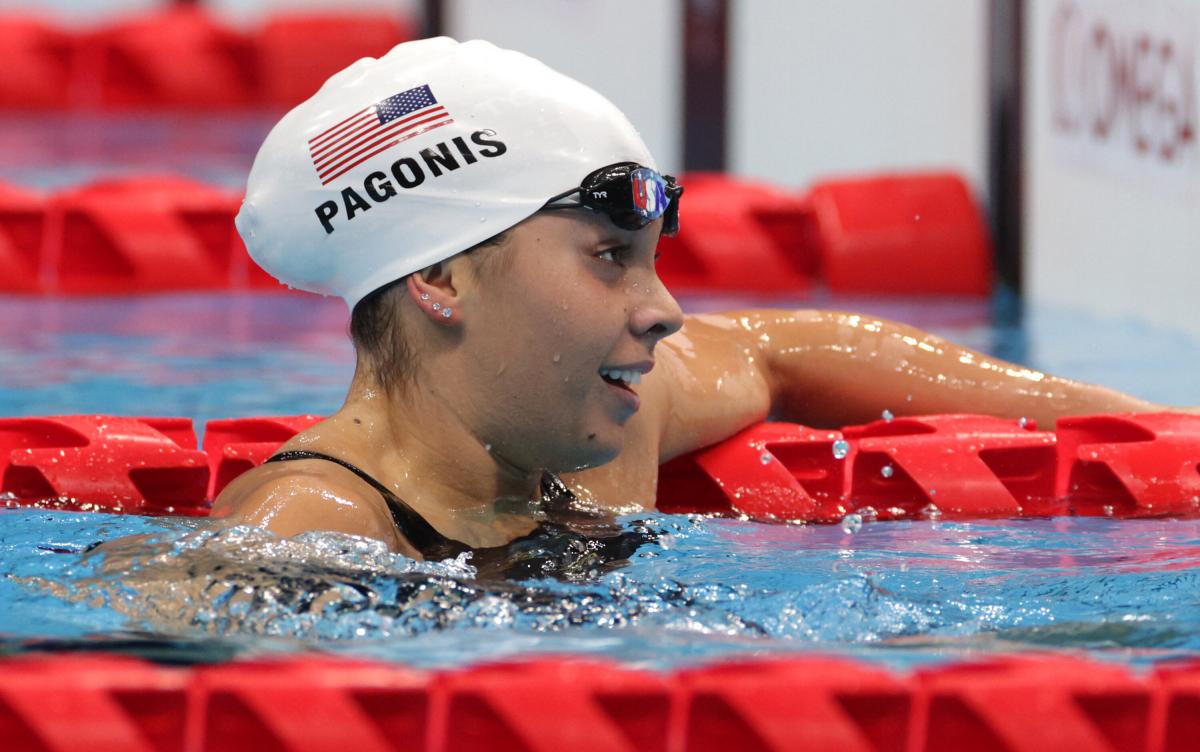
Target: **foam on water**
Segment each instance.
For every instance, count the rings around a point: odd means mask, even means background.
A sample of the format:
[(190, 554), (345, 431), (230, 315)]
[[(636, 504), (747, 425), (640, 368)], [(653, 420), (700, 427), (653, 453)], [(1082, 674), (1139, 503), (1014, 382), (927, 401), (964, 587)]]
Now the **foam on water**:
[(258, 529), (217, 525), (206, 521), (14, 510), (0, 514), (6, 534), (0, 546), (0, 601), (7, 604), (0, 627), (12, 651), (52, 636), (79, 644), (106, 645), (106, 640), (211, 641), (236, 654), (273, 650), (322, 650), (438, 666), (540, 651), (586, 652), (664, 668), (731, 653), (776, 653), (811, 650), (846, 652), (899, 665), (981, 651), (1031, 647), (1096, 651), (1128, 661), (1154, 660), (1200, 651), (1200, 521), (1027, 520), (999, 523), (867, 522), (854, 533), (841, 526), (769, 525), (732, 520), (660, 515), (624, 519), (624, 525), (652, 528), (660, 543), (643, 546), (624, 569), (581, 582), (479, 580), (466, 555), (455, 561), (420, 563), (389, 552), (377, 541), (316, 532), (285, 540)]

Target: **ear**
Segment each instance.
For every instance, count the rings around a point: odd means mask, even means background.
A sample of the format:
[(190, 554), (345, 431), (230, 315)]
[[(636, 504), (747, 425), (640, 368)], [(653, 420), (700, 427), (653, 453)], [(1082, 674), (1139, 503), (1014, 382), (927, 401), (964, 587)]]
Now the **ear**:
[(440, 262), (410, 275), (406, 279), (408, 294), (419, 309), (423, 312), (435, 323), (445, 326), (457, 326), (461, 321), (461, 315), (457, 312), (458, 294), (446, 264)]

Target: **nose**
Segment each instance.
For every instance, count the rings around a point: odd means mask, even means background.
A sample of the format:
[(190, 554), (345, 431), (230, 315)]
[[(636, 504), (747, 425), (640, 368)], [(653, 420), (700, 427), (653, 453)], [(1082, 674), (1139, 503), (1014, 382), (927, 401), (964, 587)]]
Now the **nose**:
[(653, 349), (657, 342), (679, 330), (683, 323), (683, 312), (678, 303), (663, 284), (656, 273), (652, 273), (642, 287), (642, 294), (636, 302), (630, 320), (630, 327), (635, 337), (646, 342), (649, 349)]

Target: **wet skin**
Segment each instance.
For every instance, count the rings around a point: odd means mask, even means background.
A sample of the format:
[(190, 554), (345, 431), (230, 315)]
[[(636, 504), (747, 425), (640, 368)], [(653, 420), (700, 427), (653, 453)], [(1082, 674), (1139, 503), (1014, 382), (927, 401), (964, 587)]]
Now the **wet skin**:
[[(582, 210), (539, 214), (514, 228), (490, 262), (465, 253), (409, 277), (396, 311), (417, 357), (412, 383), (389, 391), (380, 388), (368, 362), (361, 356), (344, 405), (335, 415), (291, 439), (282, 448), (323, 452), (350, 461), (386, 485), (444, 535), (477, 547), (503, 544), (536, 528), (537, 489), (543, 470), (558, 472), (581, 500), (615, 512), (653, 509), (659, 464), (726, 437), (769, 416), (813, 426), (836, 426), (873, 420), (886, 408), (896, 415), (965, 412), (1035, 419), (1047, 429), (1060, 416), (1102, 412), (1136, 412), (1166, 409), (1103, 387), (1062, 379), (991, 358), (904, 325), (853, 314), (827, 311), (760, 309), (685, 317), (654, 272), (659, 223), (635, 232), (620, 230), (603, 217)], [(262, 465), (233, 481), (214, 503), (213, 516), (266, 527), (286, 537), (310, 530), (331, 530), (385, 540), (394, 551), (420, 556), (398, 533), (381, 495), (347, 469), (319, 459)], [(639, 383), (623, 387), (600, 375), (607, 368), (646, 370)]]

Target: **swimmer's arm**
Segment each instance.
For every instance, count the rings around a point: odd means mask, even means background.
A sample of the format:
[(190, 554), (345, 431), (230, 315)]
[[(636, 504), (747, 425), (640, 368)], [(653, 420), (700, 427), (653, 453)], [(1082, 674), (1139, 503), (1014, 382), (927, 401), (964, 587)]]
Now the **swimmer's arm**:
[(659, 463), (665, 462), (675, 457), (722, 440), (743, 428), (766, 419), (771, 413), (771, 383), (765, 370), (766, 364), (761, 341), (753, 326), (736, 314), (686, 315), (682, 329), (663, 340), (655, 351), (658, 363), (645, 382), (643, 406), (648, 423), (657, 427)]
[(1057, 418), (1075, 414), (1154, 411), (1167, 408), (1103, 387), (1051, 376), (977, 353), (912, 327), (867, 316), (825, 311), (756, 309), (687, 317), (682, 331), (662, 341), (659, 351), (662, 373), (660, 462), (719, 441), (751, 424), (771, 417), (817, 427), (838, 427), (877, 420), (886, 408), (896, 416), (958, 412), (1035, 419), (1042, 428), (1052, 428)]
[(212, 517), (226, 519), (235, 524), (245, 524), (263, 527), (283, 537), (291, 537), (308, 531), (329, 531), (372, 538), (387, 543), (390, 549), (412, 556), (416, 554), (398, 535), (390, 515), (377, 499), (369, 498), (352, 488), (344, 488), (316, 474), (296, 473), (264, 478), (252, 477), (260, 469), (248, 473), (225, 489), (214, 503)]
[(869, 316), (818, 310), (760, 310), (737, 312), (759, 336), (773, 416), (817, 427), (834, 427), (879, 419), (885, 409), (896, 415), (947, 413), (977, 413), (1002, 417), (1035, 419), (1041, 428), (1051, 429), (1059, 417), (1106, 412), (1144, 412), (1168, 409), (1109, 388), (1053, 376), (973, 351), (918, 329)]

